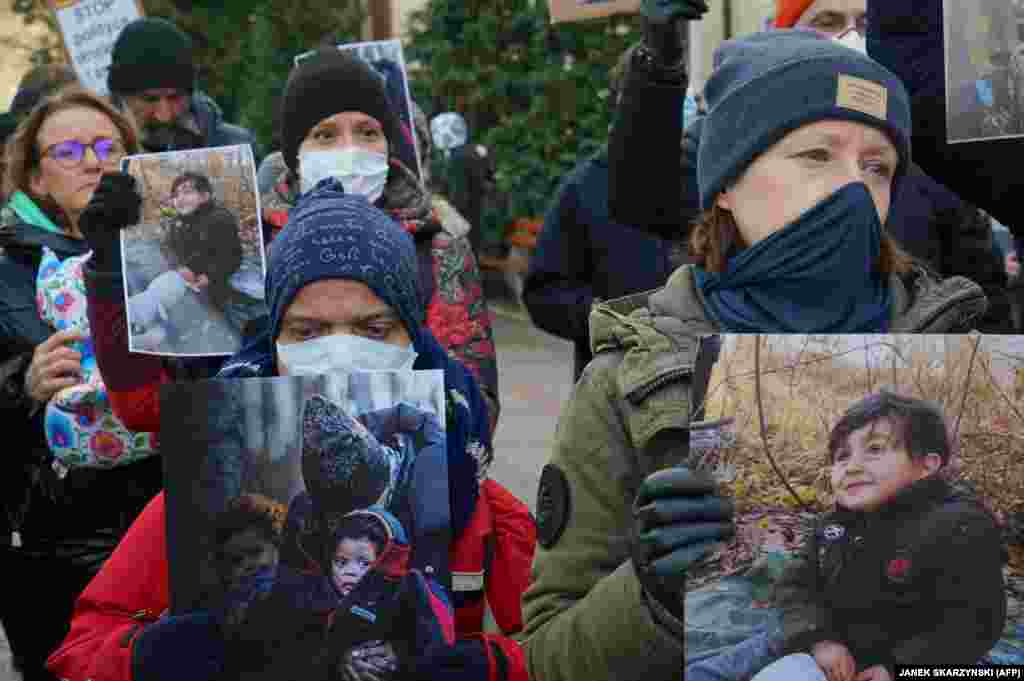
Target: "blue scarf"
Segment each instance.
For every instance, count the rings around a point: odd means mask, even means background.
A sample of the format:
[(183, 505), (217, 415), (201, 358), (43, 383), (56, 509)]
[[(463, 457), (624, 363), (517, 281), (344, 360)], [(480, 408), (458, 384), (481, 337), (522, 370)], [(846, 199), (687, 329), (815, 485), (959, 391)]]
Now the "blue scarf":
[[(444, 370), (447, 413), (446, 431), (450, 506), (453, 537), (458, 537), (469, 522), (479, 495), (477, 475), (480, 453), (492, 449), (487, 408), (475, 379), (463, 365), (449, 356), (426, 327), (418, 326), (413, 335), (413, 346), (418, 355), (413, 366), (414, 370)], [(272, 377), (278, 375), (269, 333), (265, 333), (251, 341), (224, 365), (216, 378)]]
[(870, 193), (862, 183), (854, 183), (842, 188), (789, 225), (729, 259), (726, 272), (717, 275), (695, 267), (696, 284), (704, 295), (708, 312), (728, 332), (799, 333), (884, 333), (887, 329), (892, 295), (877, 266), (880, 257), (882, 226)]

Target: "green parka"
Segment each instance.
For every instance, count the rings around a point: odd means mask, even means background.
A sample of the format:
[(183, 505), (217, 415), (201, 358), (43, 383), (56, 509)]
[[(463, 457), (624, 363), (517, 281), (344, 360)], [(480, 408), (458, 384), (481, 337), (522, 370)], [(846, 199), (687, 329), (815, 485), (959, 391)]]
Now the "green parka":
[(542, 476), (537, 507), (540, 543), (534, 562), (532, 583), (524, 597), (524, 641), (530, 678), (545, 681), (598, 681), (637, 678), (678, 681), (683, 666), (683, 622), (645, 595), (630, 559), (631, 507), (641, 481), (650, 473), (682, 462), (688, 453), (692, 378), (701, 338), (715, 331), (707, 321), (680, 319), (670, 286), (653, 294), (643, 293), (595, 306), (591, 316), (591, 344), (596, 356), (583, 373), (559, 420), (554, 452)]
[[(542, 474), (537, 504), (539, 545), (534, 561), (532, 582), (523, 599), (525, 626), (522, 636), (531, 678), (541, 681), (598, 681), (637, 678), (678, 681), (684, 664), (684, 623), (645, 595), (630, 559), (631, 507), (641, 481), (652, 472), (681, 463), (688, 454), (692, 379), (702, 337), (721, 332), (717, 322), (708, 318), (690, 266), (683, 266), (675, 271), (664, 288), (595, 305), (590, 318), (591, 344), (595, 357), (585, 369), (559, 419), (553, 454)], [(893, 332), (940, 333), (967, 328), (985, 309), (984, 295), (976, 284), (960, 277), (938, 282), (921, 269), (900, 277), (892, 276), (893, 312), (890, 328)]]

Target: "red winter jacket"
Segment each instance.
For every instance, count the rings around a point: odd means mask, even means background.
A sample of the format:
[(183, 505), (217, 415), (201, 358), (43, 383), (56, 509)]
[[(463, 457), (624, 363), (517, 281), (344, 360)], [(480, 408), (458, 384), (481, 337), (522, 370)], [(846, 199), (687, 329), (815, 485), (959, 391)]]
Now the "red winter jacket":
[[(46, 663), (49, 670), (64, 681), (131, 681), (131, 656), (135, 634), (145, 625), (156, 620), (169, 606), (164, 493), (160, 493), (150, 502), (130, 528), (102, 569), (85, 589), (76, 602), (68, 635)], [(527, 508), (501, 485), (488, 479), (481, 483), (481, 495), (469, 525), (451, 547), (453, 589), (465, 603), (456, 609), (456, 634), (461, 638), (483, 638), (500, 648), (507, 658), (507, 675), (496, 675), (502, 665), (491, 664), (491, 681), (527, 681), (525, 661), (517, 643), (506, 637), (522, 629), (521, 596), (528, 584), (537, 531)], [(482, 633), (485, 598), (503, 635)], [(485, 646), (491, 655), (493, 647)]]

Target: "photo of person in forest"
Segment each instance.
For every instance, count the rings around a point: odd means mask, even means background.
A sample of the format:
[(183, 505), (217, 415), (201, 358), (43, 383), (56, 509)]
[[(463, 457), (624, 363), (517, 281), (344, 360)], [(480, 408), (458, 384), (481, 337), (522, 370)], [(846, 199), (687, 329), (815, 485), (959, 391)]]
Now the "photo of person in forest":
[[(266, 311), (261, 299), (262, 245), (247, 232), (258, 232), (258, 207), (253, 182), (240, 177), (251, 173), (251, 152), (241, 146), (235, 150), (211, 150), (207, 152), (179, 152), (141, 157), (128, 166), (139, 181), (143, 204), (141, 225), (132, 229), (125, 250), (126, 291), (132, 351), (185, 355), (226, 354), (237, 350), (249, 322)], [(207, 162), (215, 154), (238, 157)]]

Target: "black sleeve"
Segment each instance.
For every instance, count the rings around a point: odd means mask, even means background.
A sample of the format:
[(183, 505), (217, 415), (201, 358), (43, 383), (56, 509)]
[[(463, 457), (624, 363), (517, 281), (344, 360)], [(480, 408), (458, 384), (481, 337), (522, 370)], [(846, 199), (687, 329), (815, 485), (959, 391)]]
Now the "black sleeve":
[(215, 219), (211, 220), (208, 227), (210, 231), (208, 236), (209, 250), (192, 270), (198, 274), (207, 274), (212, 286), (224, 283), (241, 267), (243, 251), (239, 234), (239, 223), (237, 217), (226, 208), (218, 207), (215, 214)]
[(24, 423), (27, 419), (31, 419), (39, 407), (27, 395), (25, 389), (25, 376), (32, 359), (32, 351), (8, 358), (0, 364), (0, 413), (4, 423)]
[(959, 275), (970, 279), (981, 286), (989, 302), (988, 310), (978, 323), (978, 331), (984, 333), (1008, 334), (1014, 332), (1007, 289), (1007, 277), (1004, 264), (995, 251), (990, 218), (973, 206), (957, 199), (953, 204), (936, 213), (935, 218), (939, 223), (939, 227), (951, 236), (943, 243), (944, 275), (949, 276)]
[(586, 166), (588, 161), (564, 182), (546, 215), (536, 248), (530, 258), (528, 273), (524, 281), (523, 301), (534, 323), (543, 330), (569, 340), (580, 340), (589, 338), (588, 320), (593, 297), (588, 260), (589, 226), (580, 221), (578, 186), (575, 179)]
[(661, 238), (679, 234), (683, 209), (681, 203), (682, 161), (680, 152), (684, 128), (683, 113), (687, 83), (685, 78), (679, 83), (655, 83), (648, 71), (634, 59), (629, 70), (609, 140), (609, 208), (612, 219), (619, 223), (647, 230)]
[(799, 555), (790, 562), (775, 587), (774, 598), (776, 605), (782, 610), (782, 646), (786, 654), (809, 652), (816, 643), (834, 638), (827, 609), (820, 602), (819, 568), (817, 558), (816, 528), (812, 527), (808, 532)]
[(1024, 225), (1018, 220), (1020, 191), (1024, 183), (1016, 169), (1024, 152), (1024, 139), (1007, 139), (951, 144), (947, 142), (943, 15), (942, 0), (869, 0), (867, 17), (868, 31), (867, 42), (870, 56), (900, 77), (910, 94), (913, 118), (913, 158), (922, 169), (968, 202), (988, 212), (1019, 236), (1024, 234)]
[(1003, 582), (1000, 531), (987, 512), (963, 503), (937, 511), (923, 526), (921, 533), (924, 540), (918, 560), (928, 568), (933, 584), (928, 612), (921, 613), (925, 625), (917, 635), (904, 641), (893, 642), (890, 661), (895, 664), (974, 664), (994, 646), (1001, 636), (1005, 623), (1007, 605)]

